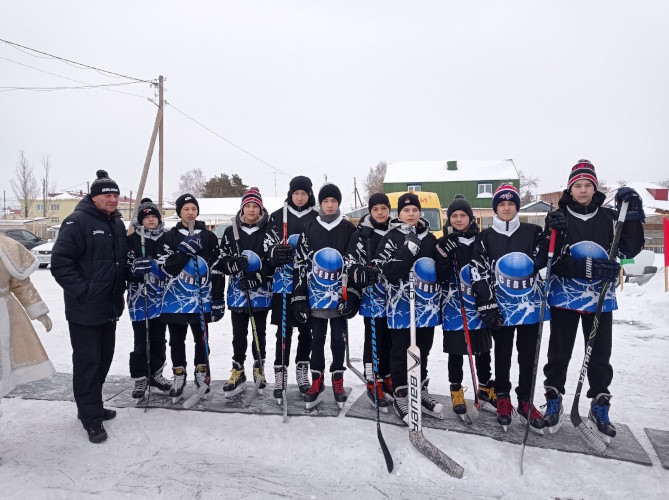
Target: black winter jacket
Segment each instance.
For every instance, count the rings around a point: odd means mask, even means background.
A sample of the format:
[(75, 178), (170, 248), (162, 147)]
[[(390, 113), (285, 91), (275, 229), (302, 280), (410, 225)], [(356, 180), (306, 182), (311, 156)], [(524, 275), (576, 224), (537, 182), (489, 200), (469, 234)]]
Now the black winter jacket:
[(125, 276), (127, 255), (126, 230), (119, 211), (109, 215), (95, 207), (91, 197), (87, 195), (77, 205), (73, 213), (63, 221), (58, 237), (53, 247), (51, 262), (51, 273), (64, 291), (65, 309), (66, 320), (86, 326), (95, 326), (118, 320), (124, 309)]

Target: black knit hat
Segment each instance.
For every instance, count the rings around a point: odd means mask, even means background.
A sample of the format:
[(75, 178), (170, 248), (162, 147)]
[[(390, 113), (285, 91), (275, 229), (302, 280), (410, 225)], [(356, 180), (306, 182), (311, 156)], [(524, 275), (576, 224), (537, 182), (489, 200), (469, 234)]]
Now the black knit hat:
[(263, 207), (262, 197), (257, 187), (251, 187), (246, 190), (242, 198), (241, 203), (241, 208), (243, 208), (245, 204), (250, 203), (256, 203), (260, 207), (261, 211)]
[(372, 208), (376, 205), (386, 205), (390, 210), (390, 202), (386, 194), (378, 192), (371, 195), (369, 199), (368, 205), (368, 209), (371, 214)]
[(326, 183), (320, 188), (318, 196), (319, 206), (325, 198), (331, 197), (335, 198), (339, 204), (341, 204), (342, 196), (340, 189), (336, 185), (332, 183)]
[(404, 207), (411, 205), (416, 206), (421, 211), (421, 207), (419, 199), (417, 195), (413, 193), (406, 193), (401, 195), (398, 199), (398, 216)]
[(153, 215), (157, 217), (160, 223), (162, 221), (161, 214), (156, 204), (154, 204), (150, 198), (143, 198), (140, 203), (137, 214), (137, 219), (139, 224), (142, 224), (142, 220), (149, 215)]
[(462, 194), (456, 194), (454, 198), (449, 205), (447, 209), (447, 217), (450, 224), (450, 218), (452, 214), (456, 211), (463, 211), (469, 217), (470, 221), (474, 220), (474, 216), (471, 205), (465, 198)]
[(302, 190), (310, 194), (312, 191), (312, 183), (309, 177), (303, 176), (297, 176), (290, 180), (289, 191), (288, 195), (291, 196), (297, 190)]
[(90, 189), (90, 196), (94, 197), (101, 194), (120, 194), (120, 190), (116, 182), (109, 178), (108, 173), (104, 170), (98, 170), (96, 173), (97, 178), (92, 182)]
[(570, 192), (573, 184), (580, 180), (587, 180), (591, 182), (597, 191), (598, 185), (598, 181), (594, 166), (588, 159), (580, 159), (577, 164), (572, 167), (568, 182), (568, 191)]
[(199, 216), (199, 205), (197, 200), (192, 194), (186, 193), (178, 197), (175, 202), (177, 215), (180, 216), (180, 213), (183, 207), (186, 203), (191, 203), (196, 205)]

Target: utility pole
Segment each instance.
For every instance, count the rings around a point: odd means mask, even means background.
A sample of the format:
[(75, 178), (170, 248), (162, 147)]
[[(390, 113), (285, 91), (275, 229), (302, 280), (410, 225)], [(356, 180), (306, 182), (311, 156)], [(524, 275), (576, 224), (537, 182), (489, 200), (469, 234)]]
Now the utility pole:
[(131, 215), (133, 211), (132, 208), (132, 198), (133, 192), (134, 191), (130, 190), (130, 195), (129, 204), (130, 202), (129, 208), (129, 212), (128, 210), (129, 215)]
[(354, 198), (354, 209), (357, 209), (357, 192), (356, 177), (354, 177), (354, 188), (353, 192)]
[(87, 194), (90, 194), (90, 181), (87, 181)]
[(159, 193), (158, 206), (161, 216), (164, 215), (163, 206), (163, 165), (164, 143), (164, 108), (163, 110), (164, 102), (163, 96), (164, 88), (164, 78), (161, 74), (159, 77), (159, 110), (161, 118), (160, 117), (159, 134)]
[(47, 216), (47, 212), (46, 201), (47, 203), (46, 196), (46, 179), (43, 179), (43, 216), (45, 217)]

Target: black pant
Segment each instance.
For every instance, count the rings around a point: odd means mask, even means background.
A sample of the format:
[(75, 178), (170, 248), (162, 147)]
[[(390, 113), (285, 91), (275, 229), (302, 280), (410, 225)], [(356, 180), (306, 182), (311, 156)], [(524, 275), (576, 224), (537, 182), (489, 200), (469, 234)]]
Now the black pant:
[[(231, 318), (233, 333), (233, 360), (243, 366), (246, 358), (246, 353), (248, 342), (248, 327), (250, 318), (247, 313), (231, 311)], [(261, 357), (265, 361), (266, 349), (266, 322), (269, 310), (254, 311), (253, 315), (260, 346)], [(254, 361), (258, 358), (255, 341), (251, 333), (252, 352)]]
[(328, 322), (330, 323), (331, 342), (330, 343), (333, 360), (330, 366), (330, 372), (344, 370), (345, 344), (344, 334), (346, 326), (346, 318), (342, 317), (336, 317), (328, 319), (312, 317), (308, 320), (311, 327), (312, 342), (311, 347), (311, 369), (315, 371), (324, 372), (325, 368), (325, 360), (324, 351)]
[[(171, 360), (174, 367), (187, 367), (186, 356), (185, 341), (189, 324), (173, 323), (168, 323), (168, 328), (170, 336)], [(195, 346), (194, 362), (196, 366), (202, 364), (207, 364), (207, 359), (200, 320), (199, 319), (190, 323), (190, 326)]]
[(518, 354), (519, 374), (518, 384), (516, 391), (519, 400), (528, 401), (530, 394), (533, 368), (539, 323), (523, 325), (507, 326), (492, 331), (494, 342), (495, 366), (495, 393), (507, 393), (511, 392), (510, 372), (513, 350), (514, 334), (517, 330), (516, 341), (516, 346)]
[(132, 326), (134, 334), (134, 349), (130, 354), (130, 359), (129, 364), (131, 377), (136, 378), (151, 375), (162, 368), (165, 363), (166, 357), (166, 329), (167, 325), (158, 318), (149, 319), (150, 362), (150, 374), (147, 374), (146, 345), (146, 326), (145, 321), (133, 321)]
[[(489, 351), (473, 356), (476, 370), (476, 376), (479, 384), (485, 384), (492, 378), (491, 367), (491, 353)], [(457, 354), (448, 354), (448, 370), (449, 382), (453, 384), (462, 384), (464, 374), (463, 371), (463, 364), (465, 356)], [(466, 362), (469, 372), (469, 361), (467, 358)]]
[[(311, 331), (309, 325), (298, 326), (298, 342), (296, 351), (295, 364), (304, 361), (309, 362), (311, 347)], [(282, 365), (289, 366), (290, 362), (290, 353), (293, 327), (286, 327), (285, 359), (282, 364), (282, 347), (283, 341), (281, 324), (277, 329), (276, 338), (275, 365)]]
[(73, 366), (73, 391), (82, 424), (87, 429), (99, 426), (103, 420), (103, 411), (102, 388), (109, 370), (114, 355), (116, 322), (112, 321), (98, 326), (86, 326), (74, 323), (68, 322), (73, 352), (72, 356)]
[[(392, 343), (391, 337), (391, 333), (387, 325), (387, 318), (375, 318), (376, 345), (378, 368), (377, 376), (384, 377), (390, 374), (390, 355)], [(363, 354), (363, 361), (365, 368), (365, 374), (368, 379), (373, 379), (373, 369), (368, 371), (368, 366), (373, 367), (372, 328), (371, 327), (371, 318), (364, 317), (365, 334)]]
[[(595, 313), (584, 314), (574, 311), (551, 307), (551, 332), (548, 351), (548, 361), (544, 368), (544, 373), (546, 377), (544, 384), (556, 388), (561, 394), (565, 393), (565, 385), (569, 363), (572, 354), (579, 323), (581, 321), (585, 344), (592, 328)], [(610, 359), (612, 348), (612, 312), (601, 314), (598, 328), (590, 358), (587, 375), (589, 384), (587, 398), (593, 398), (602, 393), (608, 393), (613, 376), (613, 369), (610, 363)]]
[[(407, 350), (410, 345), (410, 329), (394, 329), (390, 330), (392, 337), (392, 344), (390, 358), (390, 364), (391, 378), (394, 389), (395, 388), (407, 385)], [(421, 357), (421, 381), (426, 380), (428, 372), (427, 367), (429, 354), (433, 344), (434, 336), (434, 327), (424, 327), (416, 329), (416, 345), (420, 349)]]

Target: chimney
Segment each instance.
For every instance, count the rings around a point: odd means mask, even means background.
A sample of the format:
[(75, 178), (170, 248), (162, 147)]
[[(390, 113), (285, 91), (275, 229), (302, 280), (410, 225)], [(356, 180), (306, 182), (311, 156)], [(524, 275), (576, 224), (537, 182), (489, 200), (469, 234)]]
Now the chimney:
[(452, 171), (457, 171), (458, 169), (457, 165), (457, 161), (447, 161), (447, 170)]

